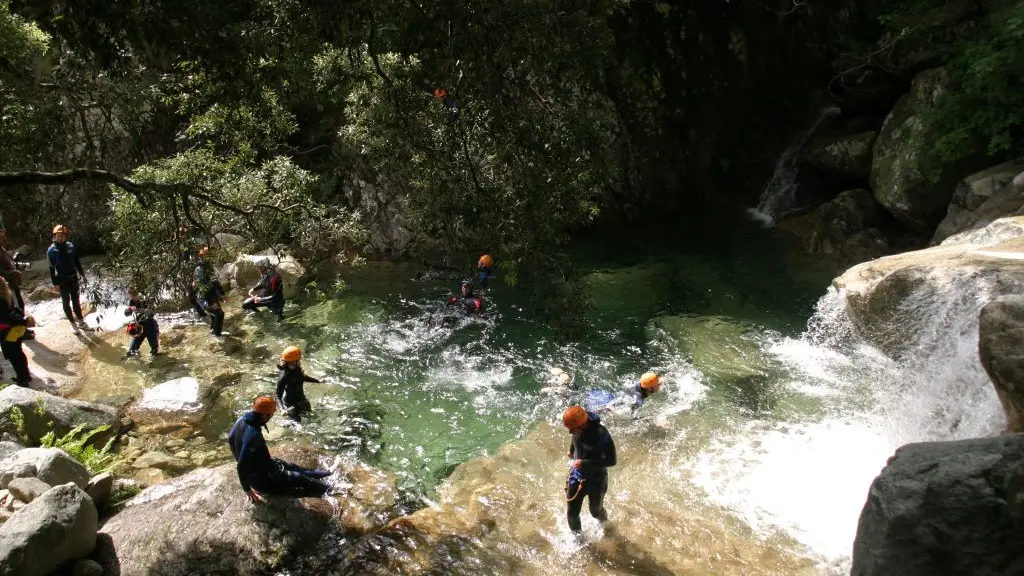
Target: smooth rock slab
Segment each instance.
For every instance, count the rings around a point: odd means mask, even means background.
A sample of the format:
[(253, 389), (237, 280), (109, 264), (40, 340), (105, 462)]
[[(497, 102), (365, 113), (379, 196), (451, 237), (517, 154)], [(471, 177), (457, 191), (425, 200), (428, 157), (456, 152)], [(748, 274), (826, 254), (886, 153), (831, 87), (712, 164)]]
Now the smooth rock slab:
[(1024, 432), (1024, 295), (1014, 294), (1000, 297), (987, 304), (982, 308), (979, 320), (979, 351), (982, 364), (992, 381), (1005, 412), (1010, 429), (1015, 432)]
[(69, 483), (53, 488), (16, 513), (0, 527), (0, 576), (45, 576), (66, 561), (84, 557), (90, 554), (95, 546), (98, 523), (98, 516), (95, 506), (86, 493), (73, 484)]

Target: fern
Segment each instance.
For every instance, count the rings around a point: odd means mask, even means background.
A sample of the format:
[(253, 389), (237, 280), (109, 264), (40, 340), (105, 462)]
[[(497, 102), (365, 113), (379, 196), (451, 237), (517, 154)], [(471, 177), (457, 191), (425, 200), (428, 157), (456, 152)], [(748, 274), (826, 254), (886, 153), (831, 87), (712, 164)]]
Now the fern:
[(89, 442), (93, 437), (110, 429), (110, 425), (103, 425), (90, 430), (86, 430), (87, 426), (83, 424), (77, 426), (59, 439), (52, 430), (40, 439), (41, 446), (46, 447), (59, 448), (84, 465), (92, 475), (98, 474), (110, 470), (117, 461), (117, 456), (111, 452), (114, 438), (110, 438), (102, 448), (97, 448)]

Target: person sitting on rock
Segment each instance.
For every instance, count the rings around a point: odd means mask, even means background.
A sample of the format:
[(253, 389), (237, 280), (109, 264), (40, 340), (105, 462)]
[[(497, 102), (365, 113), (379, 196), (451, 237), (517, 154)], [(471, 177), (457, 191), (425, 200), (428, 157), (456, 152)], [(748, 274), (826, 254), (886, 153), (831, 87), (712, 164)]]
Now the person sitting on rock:
[[(30, 268), (31, 263), (22, 261), (23, 257), (18, 251), (12, 257), (8, 252), (6, 231), (0, 224), (0, 275), (7, 281), (15, 299), (17, 307), (24, 312), (27, 310), (20, 289), (23, 274), (22, 270)], [(30, 335), (31, 331), (27, 331), (26, 336)]]
[(194, 278), (192, 286), (197, 292), (197, 299), (202, 308), (210, 316), (211, 333), (215, 336), (221, 336), (224, 319), (224, 312), (221, 305), (224, 292), (209, 261), (209, 249), (206, 245), (198, 251), (199, 261), (194, 271)]
[(467, 314), (477, 314), (482, 312), (483, 308), (483, 300), (481, 297), (474, 295), (472, 280), (467, 278), (462, 280), (460, 284), (460, 294), (453, 295), (448, 299), (448, 307), (456, 307)]
[(306, 469), (271, 456), (262, 432), (277, 410), (276, 401), (268, 396), (261, 396), (254, 401), (252, 409), (240, 417), (233, 425), (228, 436), (228, 444), (236, 462), (236, 468), (241, 485), (252, 503), (266, 502), (263, 493), (296, 497), (323, 497), (331, 486), (322, 480), (330, 475), (328, 471)]
[(131, 338), (126, 357), (138, 356), (140, 351), (143, 340), (148, 340), (151, 356), (157, 356), (159, 352), (159, 327), (153, 311), (149, 309), (148, 304), (140, 298), (134, 290), (129, 290), (129, 304), (125, 311), (125, 315), (131, 318), (125, 330)]
[(278, 365), (279, 377), (276, 389), (276, 396), (282, 410), (293, 420), (300, 421), (302, 414), (311, 411), (311, 405), (304, 393), (304, 382), (321, 383), (318, 379), (305, 375), (301, 365), (301, 359), (302, 353), (300, 348), (296, 346), (288, 346), (283, 351)]
[(35, 325), (35, 321), (31, 315), (25, 315), (21, 309), (17, 307), (14, 297), (5, 279), (0, 275), (0, 350), (5, 358), (11, 363), (15, 373), (14, 383), (23, 387), (28, 387), (32, 377), (28, 367), (28, 362), (22, 347), (21, 342), (27, 330)]
[(268, 259), (261, 259), (258, 264), (258, 268), (261, 274), (261, 280), (249, 290), (249, 297), (242, 304), (242, 309), (258, 313), (260, 307), (267, 307), (273, 312), (279, 322), (283, 319), (283, 310), (285, 302), (283, 291), (284, 282), (281, 274), (277, 272)]

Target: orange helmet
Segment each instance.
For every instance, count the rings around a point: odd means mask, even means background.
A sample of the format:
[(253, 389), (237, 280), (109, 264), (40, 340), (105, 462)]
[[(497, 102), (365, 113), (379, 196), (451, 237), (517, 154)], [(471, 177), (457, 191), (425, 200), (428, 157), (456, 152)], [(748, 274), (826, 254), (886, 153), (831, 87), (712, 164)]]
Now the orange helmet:
[(434, 91), (434, 95), (436, 99), (441, 100), (443, 100), (447, 94), (447, 93), (446, 89), (442, 88), (436, 88)]
[(490, 255), (484, 254), (479, 259), (478, 263), (478, 267), (482, 268), (485, 267), (491, 267), (493, 264), (493, 259)]
[(55, 235), (59, 234), (63, 234), (67, 235), (69, 232), (69, 228), (62, 224), (57, 224), (52, 230), (52, 234)]
[(253, 411), (260, 414), (272, 415), (276, 412), (277, 406), (275, 400), (268, 396), (260, 396), (253, 402)]
[(300, 360), (302, 353), (300, 348), (296, 346), (292, 345), (285, 348), (281, 354), (281, 360), (285, 362), (296, 362)]
[(200, 257), (206, 257), (209, 253), (209, 248), (208, 246), (204, 246), (200, 248), (198, 253)]
[(566, 428), (570, 429), (583, 427), (590, 417), (582, 407), (573, 405), (566, 409), (563, 414), (563, 423)]
[(640, 379), (640, 387), (651, 392), (656, 392), (660, 386), (660, 378), (655, 372), (645, 372)]

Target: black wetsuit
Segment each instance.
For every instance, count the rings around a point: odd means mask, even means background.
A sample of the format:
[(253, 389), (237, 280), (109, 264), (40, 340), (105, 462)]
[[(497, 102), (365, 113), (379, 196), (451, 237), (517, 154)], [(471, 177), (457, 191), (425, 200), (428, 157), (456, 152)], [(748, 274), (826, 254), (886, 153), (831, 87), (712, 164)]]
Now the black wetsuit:
[(0, 247), (0, 275), (7, 281), (15, 299), (15, 303), (22, 311), (26, 310), (24, 301), (20, 289), (22, 277), (21, 268), (28, 266), (13, 259), (4, 247)]
[(223, 328), (224, 314), (221, 304), (223, 290), (210, 264), (201, 260), (194, 270), (194, 279), (197, 291), (197, 299), (202, 308), (210, 317), (211, 333), (220, 337)]
[(293, 419), (300, 420), (302, 414), (311, 410), (311, 405), (304, 393), (304, 382), (321, 383), (318, 379), (305, 375), (301, 367), (291, 368), (282, 364), (278, 366), (280, 371), (276, 391), (276, 396), (280, 407)]
[(567, 487), (567, 518), (570, 529), (578, 533), (581, 529), (580, 513), (584, 497), (588, 498), (589, 510), (592, 516), (602, 522), (607, 521), (607, 514), (603, 506), (603, 498), (608, 488), (608, 479), (607, 468), (616, 465), (615, 446), (610, 434), (600, 421), (599, 415), (588, 411), (588, 424), (579, 439), (573, 438), (570, 445), (571, 460), (583, 460), (578, 476), (583, 479), (582, 488), (578, 489), (574, 484)]
[(456, 307), (467, 314), (474, 314), (481, 313), (483, 309), (483, 299), (475, 295), (470, 291), (467, 295), (457, 294), (450, 297), (448, 303), (449, 306)]
[(329, 475), (329, 471), (311, 470), (271, 457), (261, 430), (265, 425), (261, 422), (259, 414), (249, 411), (237, 420), (229, 432), (228, 441), (231, 451), (237, 462), (236, 468), (242, 488), (247, 492), (253, 487), (259, 492), (300, 497), (322, 497), (330, 486), (321, 480)]
[(59, 288), (63, 308), (65, 315), (69, 321), (74, 322), (76, 317), (80, 321), (84, 320), (80, 303), (79, 284), (79, 276), (84, 278), (85, 274), (73, 243), (68, 242), (54, 242), (48, 249), (49, 270), (52, 283)]

